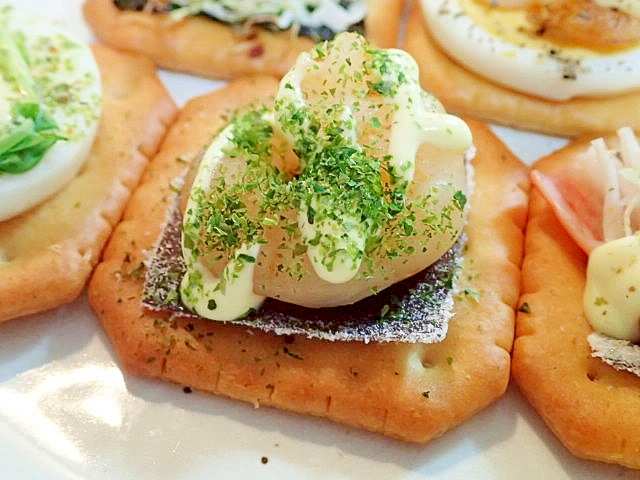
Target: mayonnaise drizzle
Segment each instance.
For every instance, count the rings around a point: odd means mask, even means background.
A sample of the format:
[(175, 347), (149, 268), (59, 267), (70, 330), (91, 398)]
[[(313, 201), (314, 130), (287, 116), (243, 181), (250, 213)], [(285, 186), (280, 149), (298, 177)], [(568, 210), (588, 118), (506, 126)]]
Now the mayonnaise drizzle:
[(188, 308), (203, 317), (221, 321), (230, 321), (247, 314), (250, 310), (259, 308), (264, 300), (263, 296), (258, 295), (253, 292), (253, 282), (254, 264), (242, 259), (242, 255), (247, 255), (257, 259), (261, 246), (255, 244), (248, 249), (245, 245), (236, 251), (234, 258), (229, 261), (224, 270), (221, 278), (216, 277), (199, 261), (192, 263), (187, 274), (183, 278), (181, 286), (182, 300)]
[(585, 314), (590, 324), (594, 330), (612, 337), (636, 342), (640, 340), (640, 237), (635, 234), (604, 243), (592, 251), (589, 257), (587, 271), (588, 271), (583, 303)]
[[(367, 235), (367, 225), (362, 223), (354, 216), (344, 216), (340, 224), (330, 219), (325, 217), (313, 224), (309, 223), (307, 211), (303, 206), (298, 213), (298, 226), (302, 236), (305, 240), (307, 245), (307, 254), (318, 277), (330, 283), (344, 283), (352, 279), (360, 267), (362, 257), (354, 257), (350, 252), (357, 251), (364, 252)], [(318, 231), (323, 236), (335, 237), (334, 248), (338, 252), (333, 255), (329, 264), (327, 261), (325, 247), (321, 244), (313, 244), (309, 241), (317, 236)], [(312, 201), (312, 206), (318, 211), (317, 198)]]
[[(422, 143), (428, 143), (442, 149), (463, 153), (472, 145), (472, 137), (470, 129), (465, 122), (456, 116), (447, 114), (437, 100), (423, 91), (419, 82), (419, 68), (413, 57), (401, 50), (391, 49), (387, 51), (397, 65), (401, 65), (409, 81), (402, 83), (392, 101), (396, 106), (392, 123), (389, 150), (391, 157), (391, 164), (396, 175), (400, 175), (403, 181), (409, 182), (413, 180), (415, 168), (415, 160), (418, 149)], [(383, 80), (388, 76), (383, 74)]]
[[(206, 318), (223, 321), (230, 321), (242, 316), (252, 309), (259, 308), (265, 297), (253, 293), (253, 275), (255, 264), (244, 259), (245, 255), (257, 260), (260, 250), (260, 244), (244, 245), (234, 253), (233, 257), (225, 267), (220, 278), (214, 276), (186, 244), (183, 228), (182, 239), (182, 252), (187, 271), (182, 280), (180, 290), (182, 302), (191, 310)], [(200, 190), (207, 194), (211, 191), (212, 180), (216, 171), (224, 157), (224, 150), (232, 144), (232, 126), (228, 125), (213, 141), (205, 152), (193, 182), (192, 192)], [(193, 195), (189, 195), (182, 224), (186, 226), (196, 221), (193, 215), (197, 208), (197, 202)]]
[[(394, 183), (408, 184), (413, 180), (415, 169), (415, 160), (418, 149), (422, 143), (427, 142), (440, 148), (462, 153), (472, 145), (471, 131), (464, 121), (455, 116), (447, 114), (437, 100), (423, 91), (419, 82), (419, 71), (416, 61), (407, 53), (398, 49), (386, 49), (387, 60), (392, 64), (394, 73), (399, 69), (404, 73), (403, 82), (398, 82), (394, 75), (388, 71), (374, 72), (382, 82), (391, 82), (396, 90), (393, 95), (383, 96), (383, 101), (393, 105), (388, 153)], [(309, 258), (317, 275), (326, 281), (333, 283), (342, 283), (351, 280), (358, 272), (364, 253), (368, 229), (367, 220), (361, 221), (355, 217), (345, 218), (340, 224), (327, 219), (311, 223), (304, 207), (298, 213), (299, 228), (308, 247)], [(307, 108), (302, 82), (306, 75), (325, 68), (326, 59), (315, 60), (309, 53), (302, 53), (294, 66), (282, 79), (276, 100), (275, 120), (292, 145), (296, 142), (295, 133), (287, 129), (289, 119), (285, 116), (292, 110)], [(358, 142), (358, 125), (348, 105), (340, 104), (342, 134), (354, 149), (361, 150), (362, 146)], [(318, 236), (331, 238), (337, 255), (328, 263), (322, 246), (311, 244)], [(311, 204), (318, 205), (320, 200), (316, 196)], [(360, 252), (358, 256), (350, 254), (354, 249)], [(306, 118), (303, 130), (307, 129), (309, 122)], [(318, 143), (315, 147), (319, 149), (323, 146)]]

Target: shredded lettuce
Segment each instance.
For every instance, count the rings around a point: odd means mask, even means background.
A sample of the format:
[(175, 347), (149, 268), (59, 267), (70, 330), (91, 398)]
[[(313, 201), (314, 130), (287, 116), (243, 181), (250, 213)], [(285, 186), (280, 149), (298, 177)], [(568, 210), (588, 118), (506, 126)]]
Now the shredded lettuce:
[(240, 23), (254, 19), (265, 20), (272, 23), (281, 29), (287, 29), (295, 25), (300, 25), (311, 28), (328, 27), (334, 32), (344, 31), (364, 20), (367, 8), (366, 1), (362, 0), (253, 0), (175, 0), (171, 2), (179, 7), (171, 12), (177, 18), (204, 13), (223, 22), (232, 23)]
[(16, 174), (25, 172), (36, 166), (42, 159), (49, 148), (57, 141), (66, 138), (60, 135), (57, 123), (48, 111), (37, 83), (32, 74), (29, 65), (29, 57), (22, 34), (10, 33), (4, 25), (0, 25), (0, 72), (5, 82), (11, 86), (14, 93), (11, 99), (10, 118), (4, 120), (0, 137), (0, 174), (5, 173)]

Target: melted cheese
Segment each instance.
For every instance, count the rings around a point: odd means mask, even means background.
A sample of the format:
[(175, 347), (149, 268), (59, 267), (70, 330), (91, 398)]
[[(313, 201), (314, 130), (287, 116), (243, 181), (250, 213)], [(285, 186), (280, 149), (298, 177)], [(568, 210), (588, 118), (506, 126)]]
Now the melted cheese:
[[(30, 170), (18, 174), (0, 173), (0, 221), (13, 217), (31, 208), (57, 192), (75, 176), (85, 162), (96, 134), (101, 105), (101, 88), (99, 71), (89, 47), (73, 38), (57, 24), (18, 8), (4, 7), (0, 9), (0, 21), (14, 35), (24, 35), (27, 48), (32, 61), (30, 65), (31, 72), (38, 86), (44, 94), (47, 107), (60, 128), (60, 133), (68, 139), (56, 142), (46, 153), (40, 163)], [(0, 77), (0, 125), (6, 125), (9, 120), (10, 105), (18, 98), (19, 86), (13, 85), (11, 81)]]
[(546, 99), (560, 101), (583, 96), (606, 96), (640, 89), (640, 45), (613, 53), (600, 53), (580, 48), (560, 47), (529, 33), (531, 29), (524, 9), (493, 8), (474, 0), (420, 0), (426, 21), (432, 34), (442, 49), (464, 66), (482, 76), (508, 88)]

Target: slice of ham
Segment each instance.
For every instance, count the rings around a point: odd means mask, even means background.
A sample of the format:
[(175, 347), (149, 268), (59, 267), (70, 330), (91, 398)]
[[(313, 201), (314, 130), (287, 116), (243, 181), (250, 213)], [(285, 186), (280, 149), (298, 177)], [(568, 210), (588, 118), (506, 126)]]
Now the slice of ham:
[(602, 194), (597, 184), (590, 182), (580, 182), (580, 171), (574, 167), (569, 167), (555, 175), (550, 175), (535, 170), (531, 172), (532, 183), (538, 188), (549, 203), (558, 219), (573, 239), (585, 252), (589, 252), (602, 242), (602, 207), (603, 203)]
[(556, 216), (572, 238), (587, 254), (604, 242), (632, 234), (640, 228), (640, 216), (632, 214), (640, 202), (640, 145), (631, 128), (625, 127), (618, 131), (618, 138), (613, 148), (608, 147), (602, 138), (593, 140), (588, 150), (579, 155), (575, 162), (559, 171), (549, 174), (533, 169), (531, 173), (532, 182), (540, 191), (550, 204)]

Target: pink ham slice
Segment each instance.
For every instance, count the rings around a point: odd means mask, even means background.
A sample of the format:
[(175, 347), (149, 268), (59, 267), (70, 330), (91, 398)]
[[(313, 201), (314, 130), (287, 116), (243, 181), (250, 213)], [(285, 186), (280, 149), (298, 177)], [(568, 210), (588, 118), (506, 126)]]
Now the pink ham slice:
[(602, 223), (602, 214), (603, 198), (601, 190), (598, 185), (588, 182), (582, 183), (574, 172), (575, 168), (569, 167), (554, 175), (546, 174), (535, 170), (531, 172), (532, 183), (539, 189), (551, 206), (557, 218), (576, 243), (587, 253), (603, 242)]
[(537, 187), (550, 204), (556, 216), (572, 238), (587, 254), (604, 242), (630, 234), (637, 230), (639, 225), (638, 219), (634, 218), (630, 224), (625, 223), (625, 218), (637, 205), (640, 194), (640, 184), (631, 180), (623, 173), (640, 168), (640, 147), (632, 131), (627, 128), (619, 129), (616, 149), (607, 148), (603, 139), (594, 140), (587, 151), (582, 153), (571, 165), (557, 172), (550, 174), (535, 170), (531, 172), (532, 183)]

